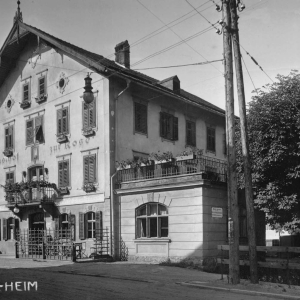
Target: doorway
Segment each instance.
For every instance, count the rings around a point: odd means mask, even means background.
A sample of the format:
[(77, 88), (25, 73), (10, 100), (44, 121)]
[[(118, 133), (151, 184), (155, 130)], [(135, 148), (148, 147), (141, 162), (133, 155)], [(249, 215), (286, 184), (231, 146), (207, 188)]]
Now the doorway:
[(44, 218), (44, 214), (43, 212), (41, 213), (36, 213), (32, 215), (31, 214), (30, 226), (30, 230), (44, 230), (45, 226)]

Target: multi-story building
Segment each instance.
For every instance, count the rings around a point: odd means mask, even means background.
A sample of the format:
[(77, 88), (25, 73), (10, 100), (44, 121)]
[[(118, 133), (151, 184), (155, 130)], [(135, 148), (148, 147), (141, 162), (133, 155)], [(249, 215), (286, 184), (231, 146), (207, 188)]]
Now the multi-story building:
[[(97, 241), (105, 239), (102, 231), (107, 228), (108, 235), (109, 253), (119, 259), (199, 259), (216, 254), (217, 244), (226, 242), (227, 219), (225, 124), (224, 111), (208, 102), (181, 89), (180, 79), (176, 76), (160, 81), (130, 69), (130, 48), (127, 41), (117, 44), (115, 48), (115, 62), (77, 47), (23, 22), (21, 13), (18, 8), (13, 26), (0, 52), (1, 59), (0, 72), (0, 144), (2, 155), (0, 162), (0, 217), (1, 223), (0, 252), (15, 254), (15, 243), (23, 239), (29, 240), (33, 230), (49, 230), (43, 243), (53, 240), (51, 233), (68, 229), (71, 233), (71, 241), (81, 245), (87, 256), (96, 251)], [(197, 151), (193, 156), (185, 156), (186, 145)], [(172, 152), (174, 159), (169, 159)]]

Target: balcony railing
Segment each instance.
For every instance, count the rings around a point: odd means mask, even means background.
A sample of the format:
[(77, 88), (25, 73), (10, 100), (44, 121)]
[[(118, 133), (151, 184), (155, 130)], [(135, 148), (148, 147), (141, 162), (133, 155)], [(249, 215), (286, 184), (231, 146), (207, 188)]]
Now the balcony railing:
[(40, 202), (53, 203), (58, 197), (58, 192), (56, 188), (55, 184), (47, 184), (38, 182), (34, 182), (33, 186), (17, 188), (21, 186), (17, 184), (11, 184), (11, 189), (8, 187), (5, 188), (6, 196), (5, 196), (7, 203), (9, 206), (17, 204), (23, 205), (33, 203), (42, 203)]
[(173, 176), (202, 173), (202, 178), (217, 182), (227, 182), (227, 165), (226, 161), (221, 160), (203, 156), (199, 157), (194, 159), (180, 160), (176, 160), (168, 162), (157, 164), (148, 165), (135, 168), (130, 168), (119, 170), (117, 174), (117, 184), (124, 182), (148, 179), (159, 178), (163, 178)]

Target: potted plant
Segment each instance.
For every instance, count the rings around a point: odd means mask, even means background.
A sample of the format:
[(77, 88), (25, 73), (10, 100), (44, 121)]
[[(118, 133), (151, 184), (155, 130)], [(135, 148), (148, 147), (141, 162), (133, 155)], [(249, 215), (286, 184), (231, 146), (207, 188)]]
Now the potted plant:
[(94, 192), (95, 191), (95, 187), (93, 183), (84, 183), (83, 188), (83, 189), (86, 193), (90, 192)]
[(24, 109), (30, 107), (31, 102), (29, 100), (25, 100), (20, 103), (20, 107)]

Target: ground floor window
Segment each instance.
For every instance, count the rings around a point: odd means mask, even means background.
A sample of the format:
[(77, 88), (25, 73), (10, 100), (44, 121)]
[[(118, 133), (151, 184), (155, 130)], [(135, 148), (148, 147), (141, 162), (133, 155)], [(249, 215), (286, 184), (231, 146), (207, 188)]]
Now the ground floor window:
[(141, 206), (136, 209), (136, 238), (168, 237), (168, 220), (167, 209), (164, 205), (157, 203), (148, 203)]
[(17, 234), (19, 230), (19, 220), (11, 217), (11, 218), (1, 220), (3, 221), (3, 227), (2, 225), (3, 231), (3, 240), (13, 240), (17, 238)]
[(79, 238), (82, 239), (95, 239), (93, 238), (101, 239), (103, 234), (102, 232), (103, 228), (102, 214), (101, 210), (96, 212), (79, 213)]
[(70, 238), (73, 240), (75, 240), (75, 229), (76, 225), (75, 220), (75, 216), (74, 214), (70, 214), (64, 213), (55, 219), (56, 224), (55, 225), (55, 230), (58, 232), (55, 234), (59, 234), (62, 238)]

